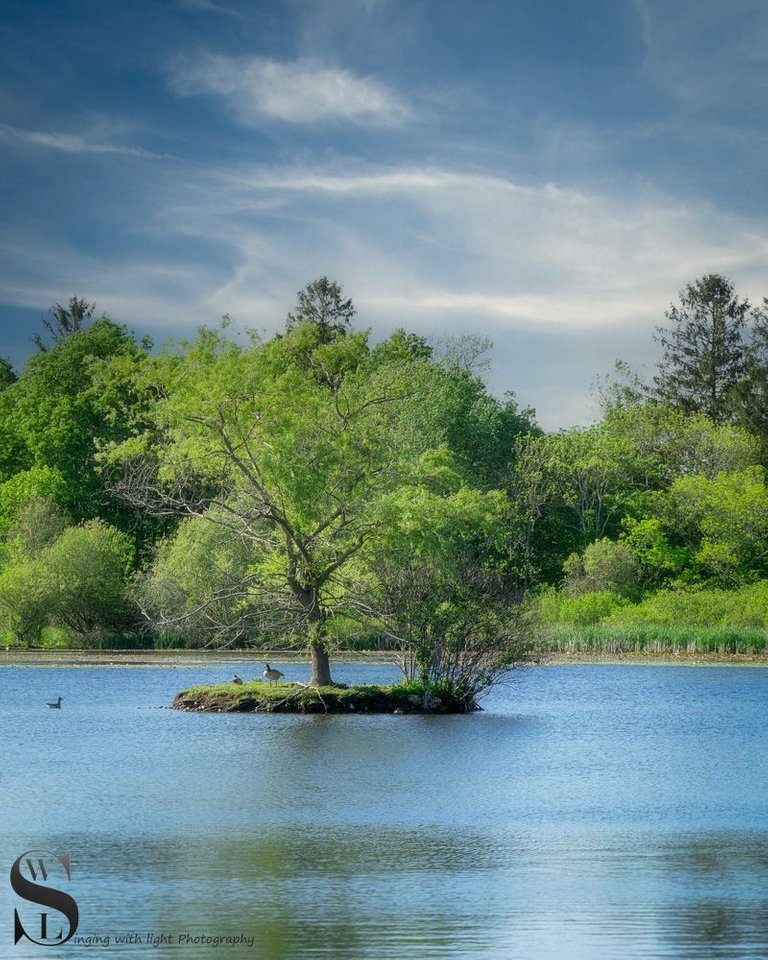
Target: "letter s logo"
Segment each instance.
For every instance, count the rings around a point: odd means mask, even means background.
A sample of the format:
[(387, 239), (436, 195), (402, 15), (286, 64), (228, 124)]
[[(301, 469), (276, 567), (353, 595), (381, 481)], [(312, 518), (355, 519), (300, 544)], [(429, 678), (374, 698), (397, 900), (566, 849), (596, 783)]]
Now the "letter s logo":
[[(79, 919), (79, 911), (76, 901), (63, 891), (35, 882), (39, 875), (43, 881), (47, 881), (50, 867), (60, 864), (64, 869), (67, 880), (71, 879), (71, 855), (67, 853), (60, 856), (38, 851), (30, 850), (18, 857), (11, 867), (10, 876), (11, 886), (16, 894), (29, 902), (53, 909), (65, 917), (69, 928), (65, 937), (62, 925), (56, 933), (48, 934), (49, 916), (47, 912), (40, 912), (40, 940), (31, 936), (24, 927), (17, 910), (14, 910), (14, 946), (23, 937), (39, 945), (60, 945), (68, 941), (76, 931)], [(22, 863), (26, 863), (27, 871), (32, 879), (28, 879), (22, 872)], [(54, 920), (54, 926), (59, 926), (58, 922)]]

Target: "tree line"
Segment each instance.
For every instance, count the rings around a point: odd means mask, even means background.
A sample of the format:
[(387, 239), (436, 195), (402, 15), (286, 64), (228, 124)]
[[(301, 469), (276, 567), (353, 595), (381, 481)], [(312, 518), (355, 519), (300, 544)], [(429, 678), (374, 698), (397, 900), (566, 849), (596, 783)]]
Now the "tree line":
[(727, 279), (712, 274), (686, 287), (658, 332), (662, 360), (648, 384), (624, 366), (602, 388), (603, 416), (595, 426), (546, 435), (509, 393), (502, 400), (490, 393), (475, 362), (486, 344), (471, 337), (438, 346), (402, 329), (378, 344), (354, 325), (355, 309), (338, 284), (322, 277), (302, 290), (281, 334), (232, 336), (226, 326), (159, 350), (77, 298), (51, 309), (33, 354), (18, 376), (7, 361), (0, 362), (0, 627), (9, 642), (136, 645), (295, 645), (310, 650), (313, 683), (330, 682), (332, 651), (352, 643), (382, 643), (399, 652), (406, 676), (475, 693), (530, 649), (529, 611), (551, 617), (607, 618), (663, 591), (734, 590), (763, 581), (768, 563), (768, 500), (764, 474), (768, 437), (763, 400), (768, 389), (768, 313), (740, 299)]

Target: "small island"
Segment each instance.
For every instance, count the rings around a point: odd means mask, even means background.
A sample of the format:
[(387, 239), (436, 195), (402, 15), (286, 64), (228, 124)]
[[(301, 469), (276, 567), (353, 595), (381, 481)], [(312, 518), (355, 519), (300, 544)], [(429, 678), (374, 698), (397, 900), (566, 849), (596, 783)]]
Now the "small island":
[(254, 680), (241, 684), (229, 683), (195, 686), (179, 692), (174, 699), (172, 708), (188, 712), (323, 713), (465, 713), (480, 709), (475, 700), (420, 690), (413, 684), (348, 686), (344, 685), (311, 686), (296, 682), (276, 683)]

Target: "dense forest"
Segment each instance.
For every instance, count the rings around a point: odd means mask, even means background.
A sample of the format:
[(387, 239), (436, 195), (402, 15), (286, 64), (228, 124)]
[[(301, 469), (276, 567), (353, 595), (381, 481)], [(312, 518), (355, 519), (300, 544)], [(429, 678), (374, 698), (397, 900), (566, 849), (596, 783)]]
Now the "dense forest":
[(7, 644), (104, 647), (237, 645), (309, 648), (316, 682), (330, 680), (329, 655), (341, 646), (387, 646), (401, 651), (405, 672), (449, 677), (472, 657), (517, 657), (530, 639), (554, 649), (691, 649), (730, 652), (764, 650), (768, 610), (768, 302), (753, 308), (722, 275), (708, 275), (686, 286), (657, 328), (660, 364), (647, 383), (623, 362), (598, 387), (603, 417), (593, 426), (546, 435), (512, 395), (492, 396), (479, 371), (486, 344), (472, 337), (437, 345), (402, 329), (377, 344), (355, 322), (355, 308), (337, 284), (323, 277), (302, 290), (282, 332), (268, 339), (231, 334), (228, 326), (201, 330), (195, 339), (156, 349), (79, 298), (52, 308), (23, 371), (0, 359), (0, 628)]

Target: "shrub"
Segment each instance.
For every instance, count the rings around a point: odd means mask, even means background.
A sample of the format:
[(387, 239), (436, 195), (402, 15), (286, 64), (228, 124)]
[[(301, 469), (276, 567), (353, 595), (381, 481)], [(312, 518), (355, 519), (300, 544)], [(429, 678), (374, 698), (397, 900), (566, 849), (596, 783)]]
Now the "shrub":
[(613, 592), (605, 590), (586, 593), (576, 596), (570, 596), (566, 593), (550, 587), (542, 591), (534, 601), (531, 612), (534, 621), (544, 624), (569, 624), (577, 626), (584, 626), (597, 623), (611, 615), (615, 611), (627, 605), (629, 601)]
[(608, 592), (635, 600), (639, 594), (639, 566), (630, 551), (623, 543), (604, 538), (588, 545), (581, 554), (572, 554), (566, 561), (564, 567), (564, 589), (570, 595), (575, 596), (587, 593)]

